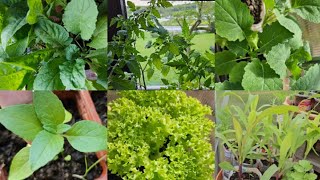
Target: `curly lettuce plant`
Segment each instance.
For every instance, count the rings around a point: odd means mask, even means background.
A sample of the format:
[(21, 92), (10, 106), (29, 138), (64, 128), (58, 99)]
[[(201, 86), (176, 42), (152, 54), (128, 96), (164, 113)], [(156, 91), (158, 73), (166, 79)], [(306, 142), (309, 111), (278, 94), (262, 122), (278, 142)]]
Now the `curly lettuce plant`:
[(10, 106), (0, 110), (0, 123), (9, 130), (32, 144), (25, 147), (18, 152), (13, 159), (10, 167), (9, 180), (25, 179), (34, 172), (54, 159), (56, 155), (63, 151), (63, 146), (65, 142), (64, 137), (68, 141), (73, 148), (81, 152), (95, 152), (107, 149), (107, 129), (103, 126), (95, 122), (86, 120), (80, 121), (72, 125), (66, 124), (71, 119), (71, 115), (65, 110), (62, 103), (52, 92), (46, 91), (35, 91), (33, 97), (33, 104), (25, 104)]
[(111, 171), (125, 179), (200, 179), (207, 180), (212, 179), (214, 168), (214, 154), (210, 140), (210, 135), (213, 131), (214, 123), (205, 116), (211, 114), (211, 109), (203, 105), (197, 100), (180, 91), (124, 91), (119, 93), (120, 98), (108, 104), (109, 109), (108, 116), (109, 139), (108, 146), (108, 166)]
[[(261, 8), (260, 25), (256, 21), (255, 6), (244, 4), (250, 1), (238, 0), (215, 0), (215, 6), (216, 38), (219, 52), (216, 53), (216, 76), (217, 80), (216, 89), (223, 89), (265, 90), (281, 90), (284, 84), (290, 84), (292, 90), (299, 90), (320, 89), (320, 85), (317, 78), (320, 76), (320, 66), (316, 61), (312, 60), (310, 49), (308, 42), (303, 39), (303, 32), (298, 22), (301, 18), (314, 23), (320, 23), (320, 1), (310, 0), (254, 0), (265, 4)], [(257, 25), (262, 26), (257, 29)]]
[(0, 7), (0, 89), (13, 90), (25, 89), (46, 90), (103, 89), (107, 88), (106, 78), (107, 38), (107, 29), (106, 0), (34, 0), (0, 0)]
[[(182, 31), (182, 35), (171, 35), (160, 23), (158, 19), (161, 18), (158, 8), (167, 8), (173, 6), (168, 0), (151, 0), (149, 6), (145, 7), (136, 7), (134, 3), (128, 1), (128, 6), (133, 13), (126, 19), (121, 15), (114, 17), (110, 23), (111, 26), (114, 25), (120, 29), (113, 37), (113, 41), (109, 42), (108, 52), (108, 79), (109, 89), (136, 89), (136, 87), (147, 89), (146, 78), (150, 79), (153, 75), (156, 69), (160, 70), (164, 78), (171, 71), (177, 71), (177, 79), (173, 82), (165, 78), (161, 79), (164, 85), (174, 89), (213, 89), (214, 83), (214, 56), (209, 47), (207, 52), (202, 54), (191, 48), (192, 44), (191, 40), (193, 39), (195, 35), (185, 19), (181, 24)], [(153, 50), (150, 56), (143, 56), (136, 48), (136, 40), (139, 38), (145, 38), (145, 33), (151, 33), (157, 38), (153, 41), (149, 41), (145, 47)]]

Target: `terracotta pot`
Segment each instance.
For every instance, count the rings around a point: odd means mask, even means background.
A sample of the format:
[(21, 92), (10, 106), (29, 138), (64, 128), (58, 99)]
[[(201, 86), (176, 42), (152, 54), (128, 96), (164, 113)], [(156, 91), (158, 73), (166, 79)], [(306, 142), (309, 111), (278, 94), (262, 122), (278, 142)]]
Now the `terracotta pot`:
[[(95, 108), (95, 106), (90, 95), (89, 91), (55, 91), (54, 93), (61, 99), (66, 100), (70, 99), (71, 100), (75, 100), (77, 105), (77, 108), (82, 119), (94, 121), (100, 124), (102, 124), (101, 120)], [(108, 170), (106, 160), (107, 151), (100, 151), (95, 153), (98, 159), (100, 159), (104, 157), (99, 163), (102, 169), (102, 173), (101, 174), (96, 180), (107, 180), (108, 178)], [(0, 180), (7, 180), (7, 173), (3, 167), (4, 166), (0, 165)]]
[(216, 177), (216, 180), (223, 180), (223, 170), (220, 170)]

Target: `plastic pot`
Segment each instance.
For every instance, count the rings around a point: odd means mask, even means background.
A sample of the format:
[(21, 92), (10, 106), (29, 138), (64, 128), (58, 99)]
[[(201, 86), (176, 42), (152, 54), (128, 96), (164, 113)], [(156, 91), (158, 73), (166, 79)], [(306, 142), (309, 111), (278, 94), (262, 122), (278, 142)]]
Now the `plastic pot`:
[[(95, 108), (95, 106), (90, 95), (89, 91), (56, 91), (54, 92), (60, 99), (65, 100), (75, 100), (76, 102), (77, 108), (82, 119), (94, 121), (100, 124), (102, 124), (102, 122)], [(102, 173), (101, 174), (96, 180), (107, 180), (108, 178), (108, 170), (106, 160), (107, 151), (100, 151), (95, 153), (98, 159), (105, 157), (99, 163), (102, 169)], [(3, 167), (4, 166), (0, 165), (0, 180), (7, 180), (7, 173)]]

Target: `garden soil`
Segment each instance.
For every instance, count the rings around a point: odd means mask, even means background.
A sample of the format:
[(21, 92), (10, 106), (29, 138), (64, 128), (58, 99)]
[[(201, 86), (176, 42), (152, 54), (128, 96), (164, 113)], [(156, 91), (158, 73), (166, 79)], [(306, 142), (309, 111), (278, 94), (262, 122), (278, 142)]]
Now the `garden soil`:
[[(88, 166), (89, 166), (98, 160), (95, 153), (81, 153), (73, 149), (69, 143), (65, 140), (64, 152), (59, 154), (58, 158), (37, 171), (31, 176), (26, 179), (31, 180), (70, 180), (77, 179), (72, 176), (73, 174), (82, 175), (85, 173), (85, 157), (87, 158)], [(4, 128), (1, 124), (0, 126), (0, 165), (5, 163), (6, 170), (9, 171), (10, 164), (15, 154), (27, 144), (20, 138)], [(106, 96), (104, 92), (92, 92), (91, 96), (94, 102), (98, 113), (100, 117), (104, 124), (106, 124)], [(73, 116), (71, 122), (72, 124), (79, 120), (80, 116), (76, 108), (76, 103), (72, 101), (66, 101), (68, 102), (63, 102), (65, 107)], [(100, 176), (102, 170), (100, 166), (98, 165), (91, 170), (85, 178), (89, 180), (92, 180)], [(67, 155), (71, 155), (71, 161), (65, 161), (64, 159)]]

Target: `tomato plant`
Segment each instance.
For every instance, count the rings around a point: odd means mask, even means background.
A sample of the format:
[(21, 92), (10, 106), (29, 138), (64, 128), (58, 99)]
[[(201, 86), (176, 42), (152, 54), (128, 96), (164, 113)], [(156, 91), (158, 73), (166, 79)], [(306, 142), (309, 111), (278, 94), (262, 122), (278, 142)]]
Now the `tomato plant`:
[(10, 167), (9, 179), (23, 179), (31, 175), (35, 171), (49, 162), (54, 159), (57, 154), (63, 151), (64, 137), (68, 140), (72, 147), (81, 152), (95, 152), (107, 149), (107, 129), (103, 126), (95, 122), (84, 120), (71, 125), (65, 124), (71, 120), (71, 114), (65, 110), (61, 101), (52, 92), (46, 91), (35, 91), (33, 95), (33, 104), (23, 104), (10, 106), (0, 110), (0, 123), (8, 129), (22, 138), (28, 141), (32, 141), (32, 145), (21, 149), (14, 158)]
[(106, 0), (45, 0), (0, 0), (0, 31), (1, 35), (0, 58), (0, 89), (14, 90), (21, 89), (51, 90), (107, 89), (106, 74), (107, 22), (106, 8), (107, 4)]
[(216, 43), (221, 51), (216, 53), (216, 76), (217, 80), (216, 89), (223, 89), (266, 90), (279, 90), (283, 88), (283, 81), (289, 82), (290, 86), (292, 90), (307, 90), (320, 88), (319, 80), (320, 70), (320, 65), (313, 61), (308, 42), (303, 39), (302, 32), (298, 22), (301, 18), (314, 23), (320, 23), (320, 1), (306, 0), (302, 1), (298, 0), (275, 0), (255, 1), (265, 3), (261, 5), (260, 14), (256, 15), (257, 8), (244, 0), (217, 0), (215, 3), (215, 16), (217, 40)]
[[(110, 89), (132, 89), (141, 88), (146, 89), (146, 78), (151, 78), (157, 68), (165, 76), (173, 69), (177, 70), (177, 76), (178, 83), (171, 82), (167, 79), (162, 79), (162, 82), (170, 88), (189, 89), (212, 89), (214, 82), (214, 56), (209, 47), (206, 53), (202, 54), (191, 48), (191, 41), (194, 37), (193, 30), (189, 26), (185, 20), (181, 23), (182, 31), (182, 35), (172, 35), (162, 26), (158, 20), (161, 16), (157, 8), (167, 8), (173, 5), (166, 0), (151, 0), (149, 7), (136, 7), (134, 3), (128, 0), (128, 6), (133, 13), (127, 19), (120, 15), (112, 19), (109, 25), (114, 25), (120, 29), (113, 37), (113, 41), (109, 42), (108, 55), (108, 81)], [(151, 33), (157, 37), (153, 42), (151, 40), (145, 47), (154, 49), (150, 56), (144, 56), (135, 48), (136, 38), (145, 38), (145, 33)]]

